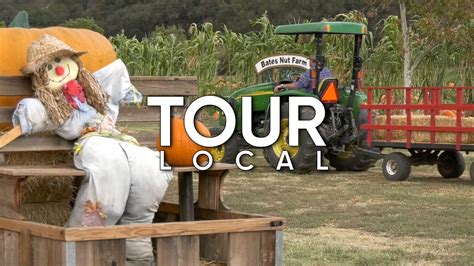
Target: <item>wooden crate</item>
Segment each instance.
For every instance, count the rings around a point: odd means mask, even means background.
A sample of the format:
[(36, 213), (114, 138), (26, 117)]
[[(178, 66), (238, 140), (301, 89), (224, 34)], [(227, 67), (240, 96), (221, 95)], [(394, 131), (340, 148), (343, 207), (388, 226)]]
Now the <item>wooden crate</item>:
[(282, 265), (282, 255), (283, 231), (286, 221), (282, 218), (234, 212), (195, 208), (196, 221), (182, 222), (176, 222), (179, 218), (179, 205), (163, 202), (156, 217), (160, 222), (151, 224), (123, 225), (100, 227), (67, 228), (5, 218), (0, 218), (0, 266), (37, 265), (126, 265), (125, 239), (137, 237), (149, 237), (153, 238), (157, 253), (156, 265), (199, 265), (203, 262), (215, 262), (221, 265)]

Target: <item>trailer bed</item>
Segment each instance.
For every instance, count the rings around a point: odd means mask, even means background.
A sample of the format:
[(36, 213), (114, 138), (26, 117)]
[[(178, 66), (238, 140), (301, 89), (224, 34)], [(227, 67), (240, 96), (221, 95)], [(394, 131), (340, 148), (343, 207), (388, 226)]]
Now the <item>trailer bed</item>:
[[(360, 108), (367, 110), (368, 122), (360, 127), (368, 132), (366, 143), (369, 148), (382, 148), (405, 149), (409, 151), (412, 156), (407, 157), (404, 153), (393, 152), (384, 156), (383, 168), (384, 176), (389, 180), (399, 181), (408, 179), (411, 165), (420, 165), (424, 164), (437, 165), (440, 173), (444, 178), (457, 178), (465, 171), (465, 162), (460, 152), (467, 152), (474, 151), (474, 87), (371, 87), (367, 87), (368, 103)], [(471, 168), (471, 178), (474, 182), (473, 164)], [(426, 137), (427, 141), (419, 141), (420, 137)], [(440, 123), (440, 121), (447, 121), (449, 125)]]

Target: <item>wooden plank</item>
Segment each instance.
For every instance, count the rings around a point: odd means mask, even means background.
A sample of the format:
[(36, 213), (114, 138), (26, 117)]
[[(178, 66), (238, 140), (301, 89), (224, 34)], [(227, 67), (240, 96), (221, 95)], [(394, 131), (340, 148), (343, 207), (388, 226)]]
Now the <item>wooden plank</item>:
[(178, 255), (179, 257), (178, 241), (177, 237), (166, 237), (164, 238), (157, 238), (156, 241), (156, 248), (157, 252), (156, 259), (156, 265), (159, 266), (178, 265)]
[(193, 81), (197, 82), (197, 77), (195, 76), (131, 76), (130, 78), (132, 82), (143, 81), (151, 82), (168, 81), (176, 81), (174, 80), (181, 81)]
[(41, 237), (58, 240), (65, 240), (64, 232), (66, 228), (62, 227), (32, 222), (26, 221), (22, 221), (5, 218), (0, 217), (0, 229), (16, 232), (20, 232), (21, 230), (26, 229), (30, 230), (32, 236), (36, 236)]
[[(214, 163), (212, 167), (205, 171), (215, 171), (228, 170), (237, 169), (237, 166), (234, 164), (218, 163)], [(174, 168), (173, 166), (173, 171), (178, 173), (183, 172), (198, 172), (201, 171), (197, 169), (193, 166), (191, 166), (179, 167), (175, 166)]]
[[(199, 176), (199, 185), (197, 206), (199, 207), (195, 214), (201, 217), (206, 214), (207, 218), (222, 219), (222, 217), (226, 217), (229, 219), (234, 219), (240, 216), (245, 216), (241, 214), (215, 210), (229, 210), (223, 203), (222, 192), (224, 179), (227, 175), (229, 170), (215, 170), (221, 167), (226, 169), (225, 165), (215, 165), (213, 170), (209, 171), (202, 171), (198, 172)], [(214, 261), (223, 262), (228, 260), (228, 234), (225, 233), (221, 234), (204, 235), (200, 236), (201, 245), (200, 246), (200, 256), (208, 261)], [(209, 214), (220, 217), (209, 217)], [(226, 167), (233, 167), (232, 164)]]
[[(116, 122), (160, 122), (160, 111), (159, 107), (151, 107), (143, 106), (139, 107), (127, 106), (121, 106), (119, 111), (119, 115)], [(12, 123), (12, 116), (15, 108), (11, 107), (0, 107), (0, 123)]]
[(15, 109), (15, 107), (0, 107), (0, 123), (12, 123), (12, 116)]
[[(259, 218), (269, 218), (269, 216), (254, 214), (245, 213), (234, 211), (225, 211), (206, 209), (194, 207), (195, 217), (200, 219), (207, 220), (231, 219)], [(171, 214), (175, 215), (179, 215), (179, 205), (177, 204), (166, 202), (161, 202), (159, 208), (159, 212)]]
[(84, 241), (80, 242), (72, 242), (76, 245), (75, 249), (76, 257), (76, 264), (79, 265), (89, 265), (93, 266), (94, 264), (94, 242), (96, 241)]
[(125, 239), (118, 239), (116, 240), (88, 241), (76, 242), (76, 265), (100, 266), (105, 265), (118, 265), (116, 266), (126, 265), (126, 244)]
[(119, 111), (119, 115), (116, 122), (160, 122), (160, 107), (150, 107), (144, 106), (140, 107), (126, 106), (121, 106)]
[(276, 241), (276, 235), (275, 231), (263, 231), (265, 232), (260, 232), (260, 265), (265, 266), (271, 266), (275, 265), (275, 259), (276, 253), (275, 255)]
[(68, 265), (68, 255), (66, 247), (67, 243), (63, 241), (52, 240), (40, 237), (33, 237), (32, 242), (32, 259), (33, 265), (37, 266), (48, 265)]
[(25, 96), (32, 96), (33, 92), (31, 88), (31, 80), (30, 78), (22, 77), (8, 77), (0, 76), (0, 95)]
[[(131, 79), (132, 84), (144, 95), (173, 95), (194, 96), (198, 94), (197, 83), (196, 77), (154, 77), (132, 76)], [(31, 88), (31, 80), (26, 77), (0, 77), (0, 95), (25, 96), (32, 96), (33, 92)]]
[(0, 136), (0, 148), (2, 148), (16, 139), (21, 136), (22, 133), (20, 125), (16, 126), (12, 129), (8, 131), (4, 134)]
[(229, 171), (227, 170), (214, 170), (210, 171), (202, 171), (198, 172), (199, 176), (199, 182), (198, 197), (197, 206), (201, 208), (211, 209), (216, 210), (231, 210), (224, 204), (223, 197), (223, 182)]
[(95, 265), (99, 266), (102, 265), (126, 265), (126, 239), (119, 239), (117, 240), (94, 241), (96, 253), (94, 254), (95, 260)]
[[(117, 122), (160, 122), (160, 107), (154, 107), (140, 106), (140, 107), (128, 105), (126, 106), (120, 106), (119, 113), (117, 120)], [(11, 123), (12, 119), (13, 113), (15, 109), (14, 107), (0, 107), (0, 123)], [(183, 111), (178, 108), (174, 108), (172, 112), (177, 113)]]
[(178, 175), (179, 199), (180, 213), (179, 212), (180, 217), (180, 221), (194, 221), (194, 212), (193, 189), (193, 176), (192, 172), (179, 172)]
[(76, 169), (73, 165), (26, 165), (28, 166), (20, 165), (10, 165), (6, 166), (0, 166), (0, 173), (6, 176), (0, 177), (0, 181), (3, 179), (16, 179), (13, 177), (34, 176), (85, 176), (85, 172), (81, 170)]
[(140, 77), (136, 76), (131, 78), (132, 84), (145, 96), (198, 96), (198, 88), (197, 79), (194, 77)]
[(0, 230), (0, 266), (15, 266), (19, 265), (19, 256), (18, 252), (19, 248), (19, 244), (18, 233), (6, 230)]
[(158, 238), (156, 239), (157, 253), (156, 265), (159, 266), (199, 266), (199, 236), (181, 236), (179, 237), (170, 237)]
[(25, 221), (19, 221), (6, 218), (0, 218), (0, 229), (17, 232), (19, 232), (23, 229), (27, 229), (31, 231), (31, 235), (57, 240), (66, 241), (82, 241), (133, 238), (136, 237), (162, 237), (192, 235), (214, 234), (232, 232), (245, 232), (283, 230), (286, 226), (286, 219), (279, 217), (269, 217), (267, 218), (254, 218), (240, 219), (199, 221), (164, 223), (152, 224), (143, 224), (121, 225), (101, 227), (85, 227), (67, 228), (37, 223)]
[(261, 258), (260, 255), (260, 239), (261, 235), (260, 232), (245, 232), (243, 233), (230, 233), (228, 237), (228, 247), (227, 264), (228, 266), (253, 265), (260, 265)]
[(20, 183), (23, 177), (13, 177), (2, 175), (0, 175), (0, 193), (1, 197), (0, 202), (0, 216), (14, 219), (19, 220), (23, 220), (24, 218), (20, 213)]
[[(61, 151), (72, 150), (75, 141), (69, 141), (55, 135), (32, 135), (26, 137), (24, 136), (20, 137), (0, 150), (0, 153), (5, 152), (20, 152), (43, 151)], [(142, 146), (154, 148), (156, 147), (156, 138), (157, 132), (131, 132), (127, 134), (135, 137)]]
[(161, 237), (176, 236), (195, 235), (212, 234), (232, 232), (248, 232), (272, 230), (281, 230), (285, 228), (285, 218), (272, 217), (270, 218), (260, 218), (238, 219), (227, 220), (205, 221), (176, 222), (172, 223), (120, 225), (101, 227), (86, 227), (68, 228), (64, 229), (64, 237), (65, 241), (78, 241), (127, 238), (142, 237)]
[[(32, 242), (31, 231), (28, 229), (21, 229), (19, 235), (19, 243), (18, 247), (19, 251), (19, 264), (22, 265), (32, 265), (33, 261), (32, 252)], [(44, 265), (49, 265), (47, 264), (41, 264)]]
[(71, 141), (66, 140), (54, 135), (32, 135), (26, 137), (22, 136), (3, 148), (0, 149), (0, 152), (20, 152), (43, 151), (54, 151), (71, 150), (74, 143)]
[(207, 261), (224, 262), (228, 261), (228, 235), (230, 235), (226, 233), (217, 234), (203, 235), (200, 236), (200, 256)]

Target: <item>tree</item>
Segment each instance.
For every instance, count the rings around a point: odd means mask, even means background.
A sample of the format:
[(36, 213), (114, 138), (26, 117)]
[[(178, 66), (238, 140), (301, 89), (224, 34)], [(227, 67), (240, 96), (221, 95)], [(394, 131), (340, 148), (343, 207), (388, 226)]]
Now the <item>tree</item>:
[(17, 27), (26, 28), (30, 28), (28, 14), (26, 11), (22, 10), (17, 14), (11, 22), (10, 21), (9, 27)]
[[(469, 34), (468, 33), (470, 13), (473, 9), (473, 5), (472, 1), (466, 0), (459, 0), (455, 1), (441, 0), (437, 1), (431, 0), (422, 0), (418, 1), (400, 0), (395, 1), (391, 0), (366, 0), (369, 5), (379, 7), (386, 8), (394, 4), (398, 4), (400, 16), (399, 21), (401, 28), (401, 48), (403, 60), (403, 84), (407, 87), (412, 86), (413, 75), (423, 60), (431, 53), (443, 44), (446, 46), (453, 45), (466, 51), (472, 50), (472, 39), (466, 38)], [(414, 45), (416, 45), (417, 50), (416, 57), (413, 52)]]
[(76, 19), (71, 19), (60, 25), (62, 26), (72, 28), (78, 28), (89, 29), (96, 32), (103, 34), (104, 32), (103, 28), (98, 25), (93, 18), (78, 18)]

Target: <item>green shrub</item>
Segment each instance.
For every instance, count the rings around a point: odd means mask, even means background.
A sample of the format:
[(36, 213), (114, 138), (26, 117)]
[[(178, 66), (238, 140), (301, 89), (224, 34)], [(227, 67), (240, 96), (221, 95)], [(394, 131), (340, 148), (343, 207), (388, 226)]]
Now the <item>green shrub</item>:
[(70, 19), (60, 25), (62, 26), (72, 28), (77, 28), (88, 29), (97, 32), (101, 34), (104, 34), (104, 29), (97, 24), (93, 18), (77, 18), (75, 19)]

